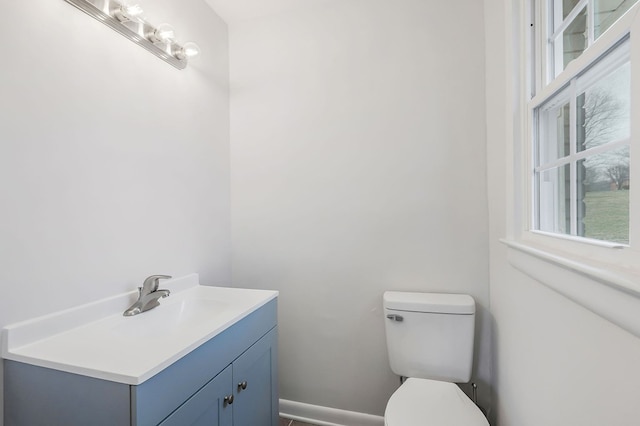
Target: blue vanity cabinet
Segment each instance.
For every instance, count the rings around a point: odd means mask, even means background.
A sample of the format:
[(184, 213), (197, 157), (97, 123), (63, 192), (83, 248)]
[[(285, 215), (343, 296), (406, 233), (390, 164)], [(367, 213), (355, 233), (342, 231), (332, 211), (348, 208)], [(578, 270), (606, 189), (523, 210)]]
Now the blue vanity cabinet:
[(157, 426), (278, 426), (277, 335), (277, 298), (272, 300), (229, 327), (139, 385), (128, 385), (9, 360), (4, 360), (4, 426), (47, 426), (56, 424), (68, 426)]

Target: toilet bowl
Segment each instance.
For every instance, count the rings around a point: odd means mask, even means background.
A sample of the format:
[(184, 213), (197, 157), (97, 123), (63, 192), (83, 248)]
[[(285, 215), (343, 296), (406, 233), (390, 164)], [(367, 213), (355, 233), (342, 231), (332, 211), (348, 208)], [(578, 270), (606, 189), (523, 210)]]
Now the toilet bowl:
[(458, 386), (453, 383), (424, 379), (408, 378), (390, 398), (385, 409), (385, 426), (489, 426), (488, 421), (480, 410), (461, 390)]

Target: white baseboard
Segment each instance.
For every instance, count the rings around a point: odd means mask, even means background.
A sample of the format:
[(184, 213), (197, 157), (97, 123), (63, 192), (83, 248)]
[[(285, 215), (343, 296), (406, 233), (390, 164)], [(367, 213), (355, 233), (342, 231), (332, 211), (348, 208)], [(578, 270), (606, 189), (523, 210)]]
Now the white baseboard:
[(379, 416), (314, 405), (288, 400), (280, 399), (280, 416), (285, 418), (310, 423), (321, 426), (384, 426), (384, 418)]

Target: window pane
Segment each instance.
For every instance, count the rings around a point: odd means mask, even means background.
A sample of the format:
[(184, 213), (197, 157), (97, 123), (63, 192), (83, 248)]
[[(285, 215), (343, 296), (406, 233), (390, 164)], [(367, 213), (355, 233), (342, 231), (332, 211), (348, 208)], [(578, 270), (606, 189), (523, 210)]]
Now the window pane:
[(587, 19), (586, 7), (580, 13), (563, 33), (562, 38), (563, 69), (573, 60), (580, 56), (587, 46), (587, 27), (586, 25)]
[(562, 104), (553, 99), (550, 104), (545, 104), (540, 111), (540, 129), (539, 164), (541, 165), (569, 155), (570, 145), (570, 106), (569, 102)]
[(564, 20), (573, 9), (580, 1), (581, 0), (563, 0), (562, 3), (562, 19)]
[(538, 174), (539, 182), (538, 218), (539, 224), (539, 229), (543, 231), (566, 234), (571, 234), (570, 205), (570, 167), (567, 163), (567, 165), (543, 171)]
[(578, 162), (578, 235), (591, 238), (628, 244), (629, 240), (629, 189), (630, 185), (629, 164), (629, 146), (623, 147), (588, 157)]
[(618, 19), (635, 4), (638, 0), (594, 0), (594, 36), (596, 39), (603, 33)]
[[(630, 137), (630, 62), (623, 65), (599, 80), (577, 98), (577, 150), (581, 151), (618, 140)], [(585, 77), (589, 77), (588, 72)]]

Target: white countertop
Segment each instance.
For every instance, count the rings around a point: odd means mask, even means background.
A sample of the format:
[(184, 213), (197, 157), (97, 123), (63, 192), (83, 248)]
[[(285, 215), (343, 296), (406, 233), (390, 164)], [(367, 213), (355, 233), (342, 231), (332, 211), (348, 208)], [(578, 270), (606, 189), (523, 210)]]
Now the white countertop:
[(171, 296), (161, 299), (159, 307), (132, 317), (123, 317), (122, 312), (136, 300), (137, 291), (124, 294), (31, 320), (7, 326), (2, 331), (2, 358), (120, 383), (139, 385), (202, 344), (278, 296), (278, 292), (273, 291), (201, 286), (196, 273), (182, 278), (162, 281), (160, 287), (171, 290)]

